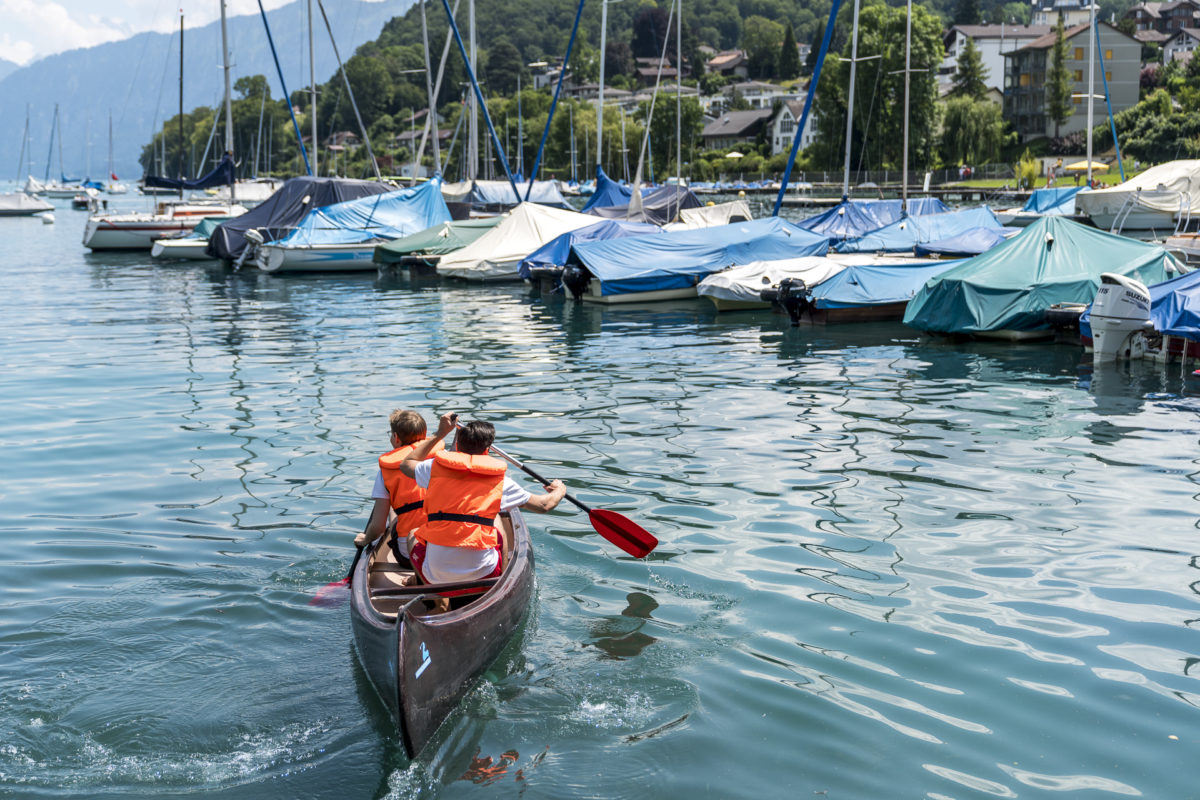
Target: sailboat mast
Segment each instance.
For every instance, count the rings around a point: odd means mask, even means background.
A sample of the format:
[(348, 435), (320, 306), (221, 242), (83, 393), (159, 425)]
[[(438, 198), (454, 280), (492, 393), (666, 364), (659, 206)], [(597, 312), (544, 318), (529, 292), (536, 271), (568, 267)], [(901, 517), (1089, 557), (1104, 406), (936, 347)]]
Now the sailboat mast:
[(852, 47), (848, 93), (847, 117), (845, 143), (845, 154), (843, 180), (843, 201), (848, 200), (852, 139), (854, 99), (855, 93), (857, 57), (859, 10), (859, 0), (855, 0), (854, 5), (852, 32)]
[[(677, 0), (676, 35), (676, 78), (677, 98), (676, 121), (676, 171), (677, 175), (676, 190), (677, 214), (682, 178), (681, 134), (682, 128), (681, 107), (682, 99), (681, 85), (682, 69), (682, 23), (682, 0)], [(596, 158), (600, 158), (600, 150)]]
[(44, 180), (48, 182), (50, 168), (53, 152), (54, 138), (58, 123), (58, 105), (56, 102), (49, 143), (47, 159)]
[(311, 159), (312, 175), (319, 176), (318, 157), (319, 150), (318, 137), (317, 108), (317, 92), (315, 78), (315, 64), (314, 29), (312, 5), (312, 0), (307, 0), (309, 51), (310, 79), (310, 107), (312, 138), (312, 152)]
[(909, 120), (910, 97), (912, 9), (912, 0), (907, 0), (905, 64), (904, 89), (903, 153), (902, 176), (902, 201), (901, 210), (902, 216), (907, 216), (908, 176)]
[[(226, 0), (221, 0), (220, 6), (221, 16), (221, 30), (225, 99), (225, 152), (232, 160), (233, 154), (233, 136), (230, 65), (226, 16)], [(236, 202), (236, 174), (230, 185), (230, 201), (231, 205)]]
[(56, 103), (56, 120), (58, 131), (57, 130), (60, 180), (65, 176), (63, 157), (63, 152), (61, 126), (61, 121), (58, 115), (58, 107)]
[[(473, 91), (469, 96), (469, 125), (468, 129), (469, 151), (467, 163), (468, 169), (468, 180), (475, 180), (478, 170), (478, 127), (477, 123), (478, 109), (478, 101)], [(468, 8), (469, 12), (469, 53), (470, 69), (472, 76), (477, 74), (476, 30), (475, 9), (474, 0), (469, 0)]]
[(109, 115), (109, 135), (108, 158), (108, 181), (111, 182), (115, 181), (113, 165), (113, 151), (112, 120), (111, 109)]
[(520, 74), (518, 71), (517, 80), (518, 124), (518, 141), (517, 170), (519, 175), (524, 179), (523, 150), (523, 122), (521, 96)]
[[(605, 77), (605, 62), (607, 27), (607, 6), (608, 0), (602, 0), (600, 51), (599, 78), (597, 105), (597, 152), (602, 153), (603, 129), (603, 112)], [(575, 179), (574, 172), (574, 153), (573, 156), (573, 180)], [(597, 164), (602, 163), (598, 158)]]
[(1093, 144), (1092, 135), (1094, 120), (1094, 100), (1095, 96), (1094, 87), (1097, 33), (1096, 28), (1096, 0), (1090, 0), (1090, 20), (1089, 31), (1090, 35), (1088, 96), (1087, 103), (1087, 183), (1090, 188), (1093, 176), (1092, 171)]
[[(179, 74), (179, 148), (177, 160), (177, 178), (182, 181), (185, 177), (183, 168), (184, 148), (184, 120), (183, 116), (184, 98), (184, 16), (181, 11), (180, 18), (180, 51)], [(179, 198), (183, 200), (184, 192), (181, 184), (179, 191)]]
[(426, 83), (429, 104), (428, 121), (429, 129), (433, 139), (433, 151), (435, 171), (441, 162), (439, 136), (440, 132), (437, 117), (436, 95), (433, 85), (429, 47), (425, 0), (420, 0)]
[(573, 122), (573, 105), (568, 107), (569, 111), (570, 137), (571, 177), (572, 183), (577, 183), (576, 144), (574, 123)]

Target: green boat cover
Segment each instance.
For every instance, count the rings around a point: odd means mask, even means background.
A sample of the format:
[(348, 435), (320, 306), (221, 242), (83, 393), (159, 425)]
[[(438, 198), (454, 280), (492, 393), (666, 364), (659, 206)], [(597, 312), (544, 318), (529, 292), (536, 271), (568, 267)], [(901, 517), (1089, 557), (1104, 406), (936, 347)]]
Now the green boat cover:
[(213, 229), (231, 218), (227, 216), (220, 217), (209, 217), (203, 218), (193, 230), (193, 234), (191, 238), (195, 238), (207, 240), (211, 236)]
[(1047, 329), (1044, 314), (1052, 304), (1066, 302), (1091, 303), (1100, 286), (1100, 274), (1110, 272), (1134, 278), (1149, 286), (1165, 281), (1183, 271), (1173, 257), (1162, 247), (1101, 231), (1059, 216), (1046, 216), (1029, 225), (1017, 236), (927, 281), (908, 304), (904, 324), (927, 332), (967, 334), (1002, 330), (1029, 331)]
[(445, 222), (410, 235), (376, 246), (373, 261), (380, 264), (397, 263), (404, 257), (415, 254), (432, 255), (444, 255), (462, 248), (471, 243), (503, 221), (503, 214), (492, 217)]

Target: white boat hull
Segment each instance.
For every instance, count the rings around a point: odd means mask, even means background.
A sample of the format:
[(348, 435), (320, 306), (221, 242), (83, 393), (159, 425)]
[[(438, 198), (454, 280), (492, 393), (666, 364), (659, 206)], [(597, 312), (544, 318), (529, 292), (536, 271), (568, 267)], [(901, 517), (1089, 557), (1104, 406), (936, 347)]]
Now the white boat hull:
[[(1128, 215), (1122, 214), (1120, 232), (1124, 233), (1139, 232), (1165, 234), (1173, 232), (1176, 226), (1176, 214), (1170, 211), (1141, 207), (1130, 210)], [(1104, 230), (1111, 230), (1118, 217), (1118, 210), (1107, 206), (1101, 206), (1088, 214), (1093, 224), (1098, 228)]]
[[(619, 304), (644, 303), (697, 298), (698, 294), (695, 287), (634, 292), (606, 295), (601, 294), (600, 282), (593, 278), (579, 298), (585, 302), (610, 305)], [(576, 296), (566, 289), (568, 296), (575, 298)]]
[(373, 262), (374, 251), (378, 241), (348, 245), (331, 245), (307, 247), (285, 247), (268, 243), (257, 247), (255, 264), (264, 272), (324, 272), (347, 271), (376, 271), (379, 267)]
[(139, 219), (122, 219), (114, 217), (93, 217), (88, 219), (83, 238), (83, 245), (93, 250), (150, 250), (155, 241), (161, 238), (185, 235), (191, 232), (199, 222), (200, 218), (177, 218), (145, 216)]
[(165, 260), (215, 260), (206, 254), (207, 243), (206, 239), (184, 238), (173, 239), (167, 238), (155, 240), (151, 248), (151, 256), (156, 259)]

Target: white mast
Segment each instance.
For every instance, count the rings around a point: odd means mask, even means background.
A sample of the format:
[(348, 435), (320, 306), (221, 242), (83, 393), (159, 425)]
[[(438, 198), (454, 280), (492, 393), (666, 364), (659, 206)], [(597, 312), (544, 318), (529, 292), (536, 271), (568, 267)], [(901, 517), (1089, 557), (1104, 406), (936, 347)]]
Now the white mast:
[[(221, 0), (220, 8), (221, 12), (221, 29), (224, 78), (226, 127), (225, 132), (225, 151), (232, 160), (233, 154), (233, 139), (230, 64), (226, 19), (226, 0)], [(230, 184), (230, 205), (234, 204), (236, 200), (235, 186), (237, 176)]]
[(910, 98), (912, 7), (912, 0), (907, 0), (906, 7), (906, 42), (904, 92), (903, 150), (902, 179), (902, 203), (901, 210), (902, 216), (907, 216), (908, 174), (909, 117)]
[(605, 59), (607, 28), (607, 6), (608, 0), (602, 0), (600, 50), (599, 86), (597, 104), (597, 153), (602, 153), (603, 127), (603, 112), (605, 77)]
[[(422, 25), (423, 44), (425, 64), (426, 85), (429, 105), (427, 120), (433, 139), (433, 150), (435, 173), (441, 162), (440, 156), (439, 129), (437, 115), (436, 97), (431, 70), (425, 0), (420, 0)], [(440, 89), (441, 75), (439, 71), (438, 84)]]
[[(468, 138), (469, 142), (468, 167), (468, 180), (475, 181), (478, 170), (478, 105), (475, 92), (470, 92), (469, 97), (469, 117)], [(478, 75), (477, 69), (475, 7), (474, 0), (469, 0), (469, 58), (472, 74)]]
[(1096, 60), (1096, 43), (1097, 37), (1095, 12), (1097, 7), (1095, 0), (1090, 0), (1090, 22), (1089, 29), (1090, 39), (1088, 81), (1087, 120), (1087, 181), (1090, 188), (1092, 179), (1092, 160), (1093, 156), (1092, 139), (1095, 94), (1094, 89), (1095, 66)]
[[(859, 0), (855, 0), (852, 33), (852, 48), (848, 96), (843, 183), (843, 192), (842, 199), (847, 200), (849, 191), (849, 177), (851, 158), (853, 115), (856, 75), (859, 10)], [(796, 124), (800, 124), (800, 120), (796, 120)]]
[(314, 42), (314, 30), (312, 6), (312, 0), (307, 0), (308, 27), (309, 41), (311, 128), (312, 132), (311, 153), (311, 159), (312, 175), (319, 176), (318, 157), (319, 148), (318, 137), (317, 106), (317, 92), (315, 79)]
[(682, 77), (682, 37), (681, 33), (682, 27), (682, 0), (677, 0), (676, 35), (676, 85), (677, 93), (676, 126), (677, 130), (676, 143), (676, 168), (677, 176), (676, 187), (677, 215), (679, 210), (678, 205), (682, 181), (681, 131)]

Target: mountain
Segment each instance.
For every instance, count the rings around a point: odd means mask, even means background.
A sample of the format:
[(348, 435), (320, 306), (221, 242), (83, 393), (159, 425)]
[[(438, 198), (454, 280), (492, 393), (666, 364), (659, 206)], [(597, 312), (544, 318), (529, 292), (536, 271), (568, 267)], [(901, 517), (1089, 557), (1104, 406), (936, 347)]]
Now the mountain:
[[(32, 165), (24, 170), (41, 179), (45, 174), (49, 152), (52, 178), (59, 174), (59, 154), (49, 139), (56, 103), (59, 107), (63, 169), (68, 175), (102, 177), (108, 166), (108, 114), (112, 113), (114, 171), (124, 180), (134, 180), (142, 175), (137, 160), (143, 146), (163, 122), (178, 112), (179, 34), (143, 33), (125, 40), (57, 54), (21, 67), (0, 61), (0, 164), (17, 164), (27, 106), (30, 111)], [(219, 21), (206, 26), (184, 31), (184, 108), (189, 111), (199, 105), (217, 106), (223, 94)], [(358, 46), (376, 38), (387, 21), (411, 7), (413, 0), (382, 2), (375, 0), (340, 0), (330, 21), (341, 58), (348, 59)], [(304, 0), (298, 0), (266, 14), (290, 93), (309, 84), (307, 10)], [(267, 75), (274, 99), (283, 95), (260, 15), (255, 14), (228, 19), (229, 48), (232, 54), (231, 82), (245, 75)], [(316, 79), (321, 83), (333, 77), (338, 66), (318, 12), (315, 42)]]
[(20, 68), (18, 64), (1, 59), (0, 60), (0, 81), (2, 81), (7, 75)]

